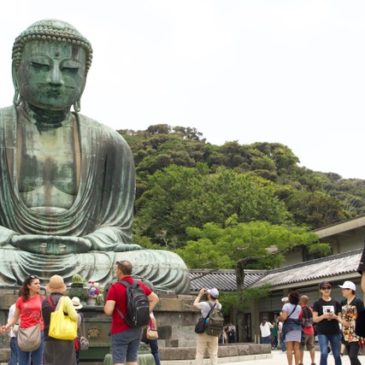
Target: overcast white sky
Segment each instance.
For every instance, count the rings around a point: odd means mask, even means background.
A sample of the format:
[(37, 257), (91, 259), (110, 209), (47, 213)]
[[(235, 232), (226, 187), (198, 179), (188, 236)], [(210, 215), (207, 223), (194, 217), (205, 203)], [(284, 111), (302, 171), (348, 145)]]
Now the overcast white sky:
[(280, 142), (289, 146), (300, 159), (302, 165), (314, 170), (336, 172), (345, 177), (365, 178), (365, 107), (365, 1), (361, 0), (152, 0), (62, 0), (57, 2), (49, 0), (2, 1), (0, 16), (0, 106), (11, 105), (13, 94), (11, 75), (11, 47), (16, 36), (33, 22), (45, 18), (56, 18), (70, 22), (90, 40), (94, 49), (94, 58), (82, 102), (82, 113), (116, 129), (145, 129), (150, 125), (160, 123), (196, 127), (210, 143), (219, 144), (234, 140), (247, 144), (259, 141)]

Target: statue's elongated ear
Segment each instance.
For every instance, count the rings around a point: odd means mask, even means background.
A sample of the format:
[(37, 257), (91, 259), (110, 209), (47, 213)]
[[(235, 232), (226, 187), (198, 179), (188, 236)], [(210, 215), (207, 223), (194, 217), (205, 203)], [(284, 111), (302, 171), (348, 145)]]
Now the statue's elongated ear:
[(85, 89), (86, 84), (87, 74), (85, 74), (85, 76), (82, 87), (79, 99), (74, 102), (73, 107), (75, 112), (80, 112), (81, 110), (81, 98)]
[(21, 104), (22, 100), (21, 96), (19, 92), (18, 80), (17, 73), (17, 67), (13, 61), (12, 66), (12, 77), (14, 89), (14, 93), (13, 102), (14, 106), (17, 106)]
[(81, 96), (73, 105), (74, 111), (77, 113), (81, 111)]

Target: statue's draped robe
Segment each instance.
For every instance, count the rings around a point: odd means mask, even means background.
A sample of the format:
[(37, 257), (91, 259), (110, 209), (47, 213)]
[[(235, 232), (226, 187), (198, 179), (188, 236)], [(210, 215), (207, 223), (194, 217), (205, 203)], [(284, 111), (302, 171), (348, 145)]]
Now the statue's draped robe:
[[(69, 209), (62, 211), (33, 210), (25, 205), (19, 194), (17, 177), (17, 146), (19, 135), (22, 131), (17, 114), (23, 113), (22, 108), (9, 107), (0, 110), (0, 243), (0, 280), (0, 284), (20, 282), (27, 274), (36, 274), (46, 281), (52, 274), (60, 274), (68, 281), (75, 272), (104, 284), (112, 278), (113, 264), (116, 260), (128, 259), (134, 264), (135, 274), (141, 275), (154, 284), (155, 288), (170, 290), (178, 293), (187, 291), (189, 284), (187, 267), (177, 255), (164, 251), (141, 250), (129, 251), (132, 246), (131, 231), (135, 190), (135, 172), (132, 153), (124, 139), (116, 132), (80, 114), (77, 117), (81, 146), (80, 180), (78, 193), (73, 204)], [(54, 255), (35, 253), (17, 249), (8, 242), (13, 234), (30, 235), (48, 235), (82, 237), (92, 242), (92, 249), (88, 252), (79, 252), (75, 247), (75, 253)]]

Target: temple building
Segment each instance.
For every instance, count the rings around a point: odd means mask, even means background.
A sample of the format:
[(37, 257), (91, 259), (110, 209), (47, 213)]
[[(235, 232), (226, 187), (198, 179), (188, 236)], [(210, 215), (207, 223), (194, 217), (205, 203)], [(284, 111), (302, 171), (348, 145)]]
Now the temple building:
[[(288, 253), (282, 266), (272, 270), (243, 270), (244, 283), (243, 288), (243, 297), (245, 288), (258, 288), (266, 285), (269, 289), (269, 296), (253, 300), (241, 310), (231, 312), (229, 320), (236, 324), (240, 341), (249, 342), (257, 342), (259, 338), (259, 323), (263, 317), (273, 320), (280, 311), (282, 306), (281, 298), (287, 295), (290, 290), (296, 289), (302, 294), (308, 295), (312, 304), (319, 296), (318, 286), (320, 282), (327, 280), (333, 282), (333, 298), (341, 300), (341, 294), (338, 285), (347, 280), (353, 281), (357, 286), (358, 295), (362, 296), (360, 285), (360, 276), (357, 270), (364, 244), (365, 232), (365, 215), (341, 223), (325, 227), (314, 231), (318, 235), (321, 242), (330, 244), (331, 254), (325, 257), (315, 258), (308, 253), (305, 247), (297, 247)], [(190, 270), (191, 288), (192, 293), (196, 292), (202, 287), (216, 286), (221, 292), (232, 292), (237, 289), (237, 279), (236, 270)]]

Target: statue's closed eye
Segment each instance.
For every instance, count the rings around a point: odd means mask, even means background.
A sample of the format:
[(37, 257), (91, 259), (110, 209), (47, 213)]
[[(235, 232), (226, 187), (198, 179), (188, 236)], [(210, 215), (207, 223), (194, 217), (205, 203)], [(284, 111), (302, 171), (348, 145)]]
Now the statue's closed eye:
[(62, 67), (62, 72), (68, 73), (71, 74), (76, 74), (78, 72), (79, 68), (77, 67)]
[(48, 71), (50, 70), (50, 66), (47, 64), (43, 64), (36, 62), (32, 61), (31, 64), (32, 68), (37, 71)]

